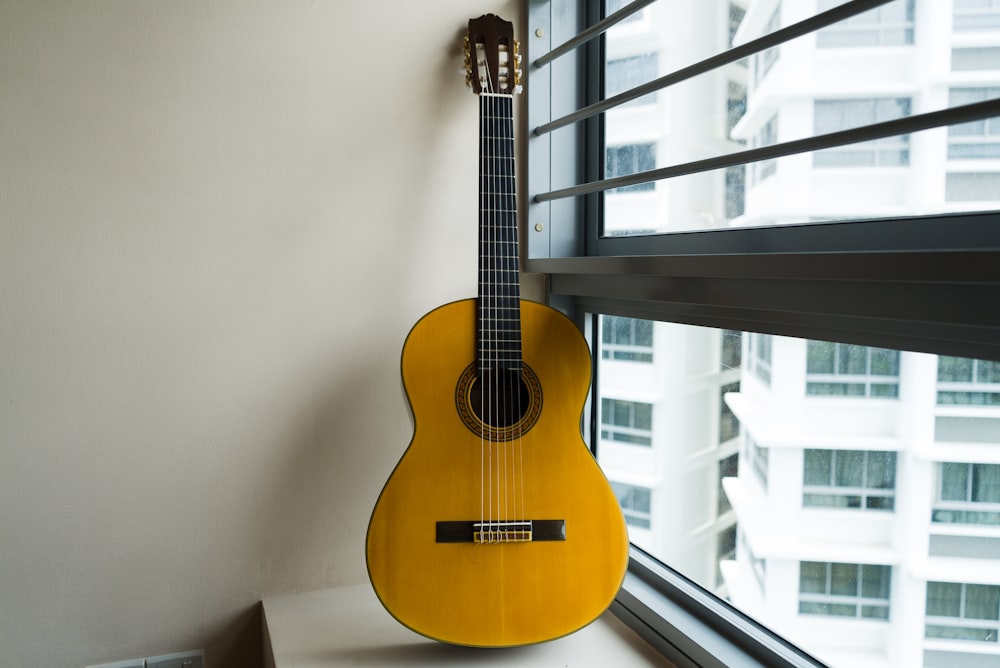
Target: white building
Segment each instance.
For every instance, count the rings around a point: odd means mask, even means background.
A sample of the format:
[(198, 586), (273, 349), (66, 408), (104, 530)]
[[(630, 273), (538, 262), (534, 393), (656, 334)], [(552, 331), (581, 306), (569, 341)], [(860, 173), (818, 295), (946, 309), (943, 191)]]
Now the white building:
[[(634, 542), (835, 666), (972, 667), (1000, 664), (1000, 364), (939, 356), (604, 317), (599, 382), (602, 412), (599, 456), (623, 503)], [(607, 114), (607, 172), (616, 175), (767, 144), (795, 139), (1000, 96), (1000, 1), (896, 0), (880, 9), (792, 42)], [(607, 194), (607, 232), (662, 231), (998, 208), (1000, 200), (1000, 120), (990, 120), (791, 157)], [(655, 3), (610, 33), (607, 48), (609, 95), (711, 55), (732, 39), (741, 43), (840, 4), (833, 0), (761, 0), (739, 3), (692, 1), (661, 8)]]

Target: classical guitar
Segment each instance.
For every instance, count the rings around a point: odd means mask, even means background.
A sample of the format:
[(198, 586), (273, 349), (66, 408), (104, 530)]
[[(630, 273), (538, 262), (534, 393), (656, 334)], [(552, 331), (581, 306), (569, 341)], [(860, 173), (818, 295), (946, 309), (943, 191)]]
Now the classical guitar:
[(513, 96), (519, 88), (518, 55), (511, 24), (491, 14), (469, 21), (466, 57), (469, 80), (480, 101), (479, 297), (447, 304), (428, 313), (411, 329), (402, 350), (401, 371), (415, 426), (411, 442), (386, 483), (373, 510), (367, 534), (366, 555), (370, 580), (381, 603), (398, 621), (420, 634), (448, 643), (487, 647), (524, 645), (561, 637), (586, 626), (607, 609), (619, 590), (627, 564), (628, 542), (624, 521), (614, 493), (580, 435), (580, 421), (591, 373), (588, 345), (570, 320), (547, 306), (520, 300), (514, 166)]

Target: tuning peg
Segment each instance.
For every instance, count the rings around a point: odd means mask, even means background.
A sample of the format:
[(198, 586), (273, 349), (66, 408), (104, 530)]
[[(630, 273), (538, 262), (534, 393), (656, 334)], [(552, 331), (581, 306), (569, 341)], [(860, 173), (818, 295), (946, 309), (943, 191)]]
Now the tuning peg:
[(472, 78), (472, 72), (467, 70), (465, 79), (465, 83), (467, 87), (471, 88), (473, 83)]

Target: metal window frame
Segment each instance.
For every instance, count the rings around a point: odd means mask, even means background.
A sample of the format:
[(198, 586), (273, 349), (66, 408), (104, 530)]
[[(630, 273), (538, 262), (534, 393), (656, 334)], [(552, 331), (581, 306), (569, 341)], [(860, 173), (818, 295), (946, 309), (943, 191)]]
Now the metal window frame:
[[(594, 312), (687, 324), (1000, 361), (1000, 310), (989, 306), (1000, 303), (1000, 211), (904, 218), (701, 231), (662, 235), (607, 238), (600, 236), (601, 186), (554, 197), (552, 192), (600, 181), (603, 152), (603, 109), (650, 92), (636, 89), (601, 103), (603, 42), (574, 37), (600, 20), (600, 0), (563, 0), (557, 13), (548, 0), (526, 0), (524, 130), (527, 160), (524, 271), (546, 275), (549, 302), (572, 315), (585, 332), (594, 333)], [(773, 666), (823, 666), (821, 662), (710, 594), (678, 572), (633, 545), (626, 580), (612, 610), (680, 667)], [(785, 28), (667, 77), (679, 80), (766, 49), (794, 36)], [(638, 0), (604, 20), (605, 25), (624, 18), (630, 8), (650, 3)], [(595, 432), (596, 410), (592, 401), (585, 431)], [(678, 174), (706, 168), (705, 163), (672, 167)], [(771, 157), (767, 148), (743, 155), (746, 160)], [(904, 118), (891, 131), (915, 131)], [(660, 79), (647, 86), (651, 91), (663, 85)], [(725, 168), (729, 155), (712, 167)], [(846, 5), (875, 4), (854, 0)]]

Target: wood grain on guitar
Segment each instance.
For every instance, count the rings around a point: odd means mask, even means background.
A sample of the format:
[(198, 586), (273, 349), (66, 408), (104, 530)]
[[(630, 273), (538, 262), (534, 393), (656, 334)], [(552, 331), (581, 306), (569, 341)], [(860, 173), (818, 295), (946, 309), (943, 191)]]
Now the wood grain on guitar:
[(519, 60), (511, 24), (491, 14), (470, 21), (467, 45), (467, 80), (480, 99), (479, 297), (446, 304), (425, 315), (410, 331), (403, 348), (401, 370), (414, 421), (413, 439), (380, 494), (369, 524), (366, 549), (369, 577), (382, 604), (400, 623), (430, 638), (456, 644), (489, 647), (524, 645), (554, 639), (582, 628), (604, 612), (616, 596), (627, 566), (628, 542), (624, 521), (614, 493), (580, 435), (581, 413), (590, 381), (590, 358), (586, 342), (570, 320), (549, 307), (519, 299), (512, 95), (520, 89)]

